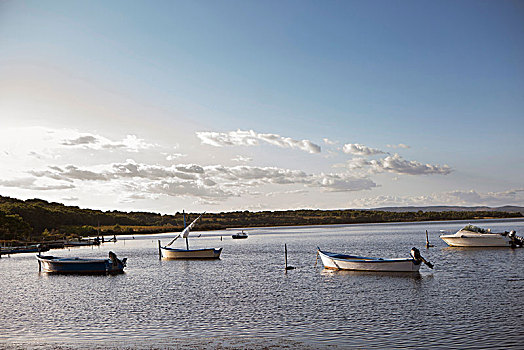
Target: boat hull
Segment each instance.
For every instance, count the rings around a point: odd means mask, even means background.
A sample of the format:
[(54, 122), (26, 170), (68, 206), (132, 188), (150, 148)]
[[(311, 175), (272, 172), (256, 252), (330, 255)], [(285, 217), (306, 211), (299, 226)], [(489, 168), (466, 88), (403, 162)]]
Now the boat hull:
[(124, 266), (126, 265), (119, 260), (116, 264), (109, 259), (87, 259), (72, 257), (74, 258), (64, 258), (49, 256), (37, 256), (41, 269), (44, 272), (52, 274), (114, 274), (123, 273)]
[(191, 250), (184, 249), (180, 249), (165, 247), (161, 247), (162, 258), (167, 259), (219, 259), (221, 254), (222, 248), (217, 249), (213, 248), (197, 249), (189, 249)]
[(460, 231), (455, 234), (451, 235), (444, 235), (440, 237), (444, 242), (450, 246), (455, 247), (511, 247), (511, 243), (512, 243), (510, 239), (500, 234), (494, 234), (462, 233)]
[(363, 257), (345, 255), (323, 252), (319, 250), (318, 253), (325, 268), (329, 269), (340, 270), (365, 271), (384, 272), (415, 272), (419, 271), (421, 263), (416, 263), (414, 259), (383, 259)]

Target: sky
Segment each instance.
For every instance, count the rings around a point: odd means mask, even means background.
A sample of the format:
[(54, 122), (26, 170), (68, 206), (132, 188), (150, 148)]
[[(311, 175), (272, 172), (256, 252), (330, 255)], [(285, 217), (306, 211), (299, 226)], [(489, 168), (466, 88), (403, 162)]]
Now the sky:
[(375, 208), (385, 206), (476, 205), (524, 205), (524, 1), (254, 1), (250, 0), (134, 1), (6, 1), (0, 1), (0, 195), (23, 199), (37, 198), (92, 209), (156, 212), (170, 214), (183, 210), (216, 212), (303, 209)]

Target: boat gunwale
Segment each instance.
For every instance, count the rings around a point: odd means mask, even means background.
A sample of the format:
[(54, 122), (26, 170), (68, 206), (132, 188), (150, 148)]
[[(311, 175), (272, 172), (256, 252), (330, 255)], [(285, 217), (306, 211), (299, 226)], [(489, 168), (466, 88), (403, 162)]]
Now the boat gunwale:
[(386, 263), (403, 262), (407, 262), (409, 261), (415, 263), (415, 260), (411, 258), (399, 258), (389, 259), (375, 258), (363, 257), (353, 256), (347, 255), (348, 258), (336, 257), (331, 256), (325, 253), (335, 254), (337, 253), (332, 253), (319, 250), (319, 253), (325, 256), (330, 259), (334, 260), (347, 262), (366, 263)]
[(211, 251), (220, 251), (224, 248), (205, 248), (195, 249), (191, 249), (173, 248), (165, 246), (160, 248), (168, 251), (187, 252), (192, 252)]

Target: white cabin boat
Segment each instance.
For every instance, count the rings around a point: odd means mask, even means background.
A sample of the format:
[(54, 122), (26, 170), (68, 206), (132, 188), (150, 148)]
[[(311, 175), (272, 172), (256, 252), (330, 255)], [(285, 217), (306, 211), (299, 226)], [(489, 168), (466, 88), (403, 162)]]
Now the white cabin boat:
[(418, 272), (423, 261), (432, 269), (433, 265), (420, 256), (419, 250), (413, 247), (412, 252), (413, 258), (403, 258), (387, 259), (339, 254), (318, 250), (318, 254), (320, 257), (325, 268), (329, 269), (340, 270), (371, 271), (378, 272)]
[(524, 241), (522, 237), (516, 236), (515, 231), (500, 233), (492, 233), (490, 229), (485, 229), (472, 225), (468, 225), (453, 234), (440, 236), (441, 239), (450, 246), (455, 247), (518, 247), (523, 245)]
[[(202, 214), (189, 225), (180, 233), (169, 243), (165, 246), (160, 246), (160, 240), (159, 243), (159, 252), (161, 258), (170, 259), (219, 259), (221, 254), (222, 248), (213, 248), (193, 249), (189, 249), (189, 244), (188, 240), (189, 234), (191, 230), (195, 225), (197, 221), (204, 214)], [(170, 246), (180, 237), (185, 238), (186, 240), (186, 249), (176, 248)], [(185, 213), (184, 215), (184, 223), (185, 221)]]

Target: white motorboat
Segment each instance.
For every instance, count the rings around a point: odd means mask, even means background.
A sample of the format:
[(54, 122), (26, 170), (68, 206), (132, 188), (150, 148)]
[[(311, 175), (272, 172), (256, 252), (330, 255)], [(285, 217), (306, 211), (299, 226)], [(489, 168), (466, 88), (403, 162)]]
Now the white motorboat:
[(458, 231), (454, 234), (446, 235), (442, 235), (439, 237), (450, 246), (455, 247), (522, 247), (524, 240), (522, 237), (517, 236), (515, 231), (500, 233), (492, 233), (490, 229), (485, 229), (469, 224)]
[[(197, 220), (201, 218), (203, 214), (202, 214), (189, 225), (181, 232), (169, 243), (165, 246), (161, 246), (159, 240), (159, 253), (161, 258), (170, 259), (219, 259), (221, 254), (222, 248), (213, 248), (193, 249), (189, 249), (188, 237), (191, 230), (196, 224)], [(185, 238), (186, 240), (186, 249), (176, 248), (170, 246), (180, 237)], [(184, 224), (185, 222), (185, 213), (184, 215)]]
[(411, 249), (412, 258), (403, 258), (387, 259), (340, 254), (322, 251), (318, 247), (318, 254), (320, 257), (325, 268), (329, 269), (342, 270), (368, 271), (383, 272), (418, 272), (423, 261), (428, 267), (433, 268), (433, 265), (420, 256), (420, 253), (416, 247)]

